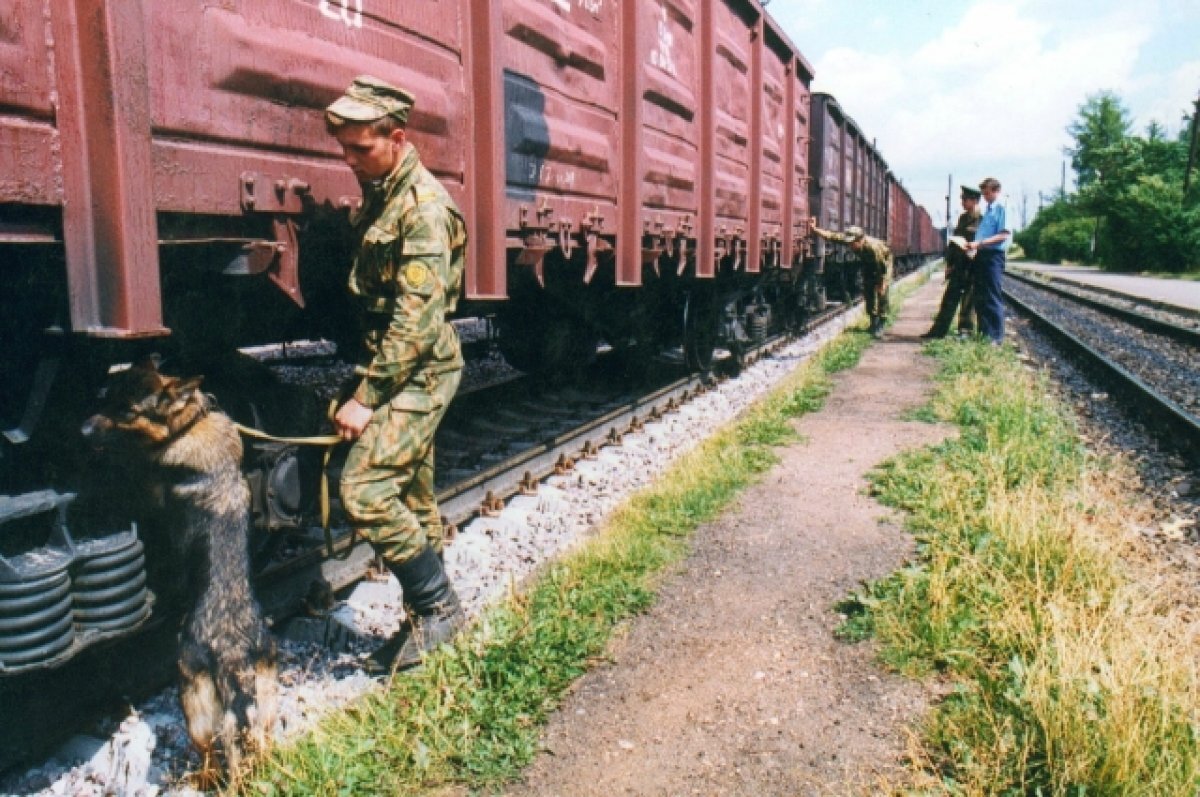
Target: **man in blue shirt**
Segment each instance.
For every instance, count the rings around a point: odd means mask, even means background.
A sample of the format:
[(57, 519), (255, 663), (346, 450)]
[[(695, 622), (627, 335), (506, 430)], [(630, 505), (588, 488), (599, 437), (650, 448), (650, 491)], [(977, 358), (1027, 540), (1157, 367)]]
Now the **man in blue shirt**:
[(1000, 345), (1004, 338), (1004, 306), (1001, 292), (1006, 253), (1011, 237), (1004, 206), (998, 201), (1001, 187), (999, 180), (989, 177), (980, 183), (980, 189), (987, 208), (982, 217), (974, 241), (967, 243), (967, 250), (977, 252), (973, 268), (975, 279), (975, 304), (981, 333), (990, 339), (993, 344)]

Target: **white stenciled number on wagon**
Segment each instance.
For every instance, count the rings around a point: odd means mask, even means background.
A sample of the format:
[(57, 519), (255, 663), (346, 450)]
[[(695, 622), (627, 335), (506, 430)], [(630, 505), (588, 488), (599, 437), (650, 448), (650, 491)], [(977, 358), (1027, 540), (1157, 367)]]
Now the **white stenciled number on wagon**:
[(320, 0), (319, 7), (320, 13), (328, 19), (342, 22), (348, 27), (363, 28), (363, 0)]

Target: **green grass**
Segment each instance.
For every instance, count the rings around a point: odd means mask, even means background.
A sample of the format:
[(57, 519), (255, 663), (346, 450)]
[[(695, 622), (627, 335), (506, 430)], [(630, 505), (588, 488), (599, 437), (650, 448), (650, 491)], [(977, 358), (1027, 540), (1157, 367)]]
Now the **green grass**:
[(959, 436), (932, 447), (903, 454), (880, 467), (873, 476), (874, 489), (882, 501), (906, 511), (920, 551), (917, 562), (847, 598), (839, 607), (848, 618), (838, 633), (847, 641), (876, 636), (884, 662), (915, 677), (936, 673), (950, 685), (949, 694), (931, 714), (923, 729), (917, 794), (982, 795), (1197, 795), (1200, 784), (1197, 635), (1167, 590), (1148, 588), (1123, 558), (1131, 545), (1121, 523), (1137, 509), (1123, 490), (1121, 463), (1098, 460), (1081, 445), (1076, 430), (1040, 380), (1022, 369), (1011, 352), (976, 343), (938, 342), (927, 347), (940, 361), (939, 386), (929, 411), (959, 427)]
[(719, 432), (676, 463), (656, 485), (634, 497), (608, 520), (599, 535), (578, 552), (545, 567), (533, 584), (490, 611), (450, 649), (436, 653), (417, 671), (397, 677), (383, 690), (323, 719), (313, 731), (272, 751), (230, 791), (255, 796), (426, 794), (456, 787), (487, 791), (515, 777), (534, 757), (540, 728), (570, 683), (600, 659), (616, 626), (651, 606), (662, 573), (688, 553), (690, 533), (699, 525), (716, 517), (735, 495), (778, 462), (773, 447), (797, 440), (790, 419), (821, 407), (832, 386), (829, 374), (855, 365), (871, 339), (860, 329), (834, 340), (735, 423)]

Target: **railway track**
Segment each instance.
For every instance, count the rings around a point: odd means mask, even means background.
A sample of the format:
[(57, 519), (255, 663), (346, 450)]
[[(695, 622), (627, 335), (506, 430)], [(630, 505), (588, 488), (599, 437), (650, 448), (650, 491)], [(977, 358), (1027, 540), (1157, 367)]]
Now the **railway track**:
[[(532, 489), (535, 483), (556, 470), (571, 469), (630, 432), (711, 391), (724, 378), (719, 371), (704, 376), (684, 373), (681, 365), (672, 373), (665, 367), (659, 370), (666, 376), (643, 391), (611, 387), (532, 389), (520, 379), (465, 395), (456, 412), (466, 420), (446, 426), (450, 436), (438, 440), (442, 482), (437, 490), (447, 521), (461, 525), (472, 518), (497, 510), (506, 499)], [(78, 729), (121, 713), (124, 707), (155, 696), (172, 678), (175, 627), (154, 617), (140, 634), (89, 648), (57, 670), (37, 671), (18, 678), (0, 679), (0, 700), (13, 717), (25, 717), (22, 734), (26, 740), (46, 738), (26, 750), (46, 749), (64, 736), (64, 728)], [(374, 558), (369, 545), (355, 544), (347, 529), (334, 529), (334, 557), (327, 556), (321, 528), (314, 528), (282, 561), (263, 570), (255, 584), (260, 599), (280, 629), (288, 618), (302, 614), (309, 585), (323, 579), (334, 592), (348, 587), (366, 576)], [(794, 335), (774, 335), (745, 350), (747, 364), (788, 343)], [(840, 315), (852, 306), (839, 306), (810, 320), (797, 334), (806, 334)], [(62, 711), (53, 711), (40, 695), (53, 694)], [(487, 451), (470, 445), (474, 436), (487, 437)], [(456, 462), (475, 461), (476, 468), (455, 467)], [(482, 409), (490, 406), (494, 410), (484, 419)]]
[[(1018, 283), (1031, 286), (1082, 305), (1153, 333), (1167, 337), (1196, 348), (1200, 348), (1200, 326), (1189, 326), (1179, 322), (1166, 320), (1160, 316), (1155, 316), (1085, 295), (1080, 290), (1061, 287), (1051, 282), (1037, 279), (1024, 273), (1009, 271), (1006, 276)], [(1134, 302), (1134, 297), (1125, 297), (1127, 301)], [(1113, 299), (1118, 299), (1118, 295), (1110, 293)]]
[(1124, 399), (1136, 413), (1160, 431), (1166, 440), (1196, 461), (1200, 461), (1200, 350), (1200, 333), (1177, 325), (1024, 278), (1016, 278), (1010, 273), (1003, 292), (1011, 305), (1112, 387), (1114, 394)]
[[(536, 484), (552, 474), (570, 471), (578, 461), (592, 458), (604, 445), (619, 444), (624, 435), (674, 410), (738, 369), (728, 356), (708, 374), (687, 374), (681, 363), (665, 359), (658, 363), (659, 380), (635, 390), (601, 377), (585, 387), (546, 388), (523, 376), (458, 396), (435, 440), (438, 460), (438, 503), (451, 536), (474, 517), (498, 512), (509, 498), (519, 494), (536, 492)], [(362, 579), (375, 559), (370, 546), (357, 544), (347, 527), (333, 530), (332, 556), (327, 556), (322, 529), (309, 529), (307, 551), (292, 554), (286, 562), (265, 569), (260, 578), (260, 598), (268, 614), (280, 619), (301, 611), (309, 584), (323, 582), (336, 592)], [(743, 362), (749, 364), (798, 336), (807, 334), (850, 308), (838, 305), (809, 319), (793, 333), (772, 335), (745, 348)]]
[[(466, 415), (494, 404), (499, 396), (531, 393), (541, 404), (572, 401), (592, 406), (591, 418), (566, 431), (545, 423), (541, 437), (472, 473), (453, 474), (454, 441), (439, 441), (439, 466), (444, 483), (437, 485), (447, 519), (475, 517), (448, 552), (447, 563), (460, 569), (454, 578), (466, 603), (479, 607), (581, 537), (614, 502), (653, 476), (663, 457), (672, 457), (755, 401), (805, 356), (853, 320), (856, 303), (832, 307), (790, 335), (769, 337), (743, 353), (747, 365), (762, 358), (737, 379), (725, 380), (736, 368), (701, 377), (668, 368), (670, 359), (662, 361), (662, 381), (643, 391), (591, 390), (583, 397), (565, 389), (533, 390), (514, 381), (493, 391), (491, 385), (455, 399)], [(106, 651), (92, 650), (67, 663), (68, 673), (42, 673), (19, 692), (0, 693), (0, 703), (15, 696), (32, 721), (21, 728), (25, 739), (41, 734), (60, 739), (74, 732), (107, 738), (117, 758), (151, 726), (157, 736), (152, 755), (160, 782), (169, 784), (193, 768), (175, 696), (161, 687), (171, 679), (175, 631), (165, 623), (156, 623), (143, 638), (121, 640)], [(383, 601), (353, 623), (371, 638), (293, 636), (276, 615), (285, 664), (281, 674), (281, 701), (290, 722), (298, 722), (315, 704), (331, 708), (369, 688), (354, 664), (357, 651), (388, 630), (375, 625), (384, 614), (390, 621), (399, 609), (399, 598), (378, 597), (387, 584), (366, 584), (366, 602)], [(372, 562), (368, 545), (350, 546), (348, 535), (337, 535), (337, 553), (351, 553), (344, 561), (327, 560), (315, 548), (272, 573), (260, 596), (300, 589), (317, 573), (333, 584), (360, 580)], [(88, 768), (49, 759), (24, 773), (10, 772), (4, 782), (28, 782), (74, 784), (91, 778)], [(489, 491), (493, 500), (520, 493), (537, 474), (566, 466), (575, 462), (567, 480), (552, 480), (534, 497), (517, 496), (501, 516), (481, 518)], [(639, 435), (608, 453), (601, 450), (644, 422), (649, 436)], [(319, 618), (297, 615), (293, 620), (310, 628), (335, 626), (335, 615)], [(54, 712), (32, 694), (37, 689), (55, 691), (54, 704), (69, 710)], [(338, 605), (337, 613), (361, 611), (356, 592)], [(537, 520), (516, 520), (533, 503), (548, 514)], [(44, 755), (51, 749), (44, 741), (38, 745)], [(516, 427), (513, 438), (529, 437)], [(130, 704), (140, 708), (127, 719)], [(781, 358), (765, 357), (782, 348)]]

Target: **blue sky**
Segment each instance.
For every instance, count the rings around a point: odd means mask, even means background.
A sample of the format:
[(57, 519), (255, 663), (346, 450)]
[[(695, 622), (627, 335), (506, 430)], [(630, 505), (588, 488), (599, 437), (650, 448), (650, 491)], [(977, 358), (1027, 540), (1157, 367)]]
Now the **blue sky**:
[[(926, 0), (772, 0), (767, 8), (815, 68), (814, 90), (830, 92), (875, 142), (892, 169), (939, 224), (944, 222), (947, 175), (955, 177), (952, 213), (958, 213), (957, 186), (993, 175), (1003, 182), (1011, 219), (1020, 226), (1022, 202), (1031, 220), (1038, 204), (1038, 192), (1058, 189), (1065, 147), (1072, 142), (1065, 130), (1089, 95), (1104, 89), (1114, 90), (1130, 111), (1139, 132), (1154, 118), (1173, 136), (1181, 129), (1181, 117), (1200, 91), (1200, 0), (981, 0), (953, 3)], [(1067, 182), (1070, 191), (1072, 174), (1068, 163)]]

